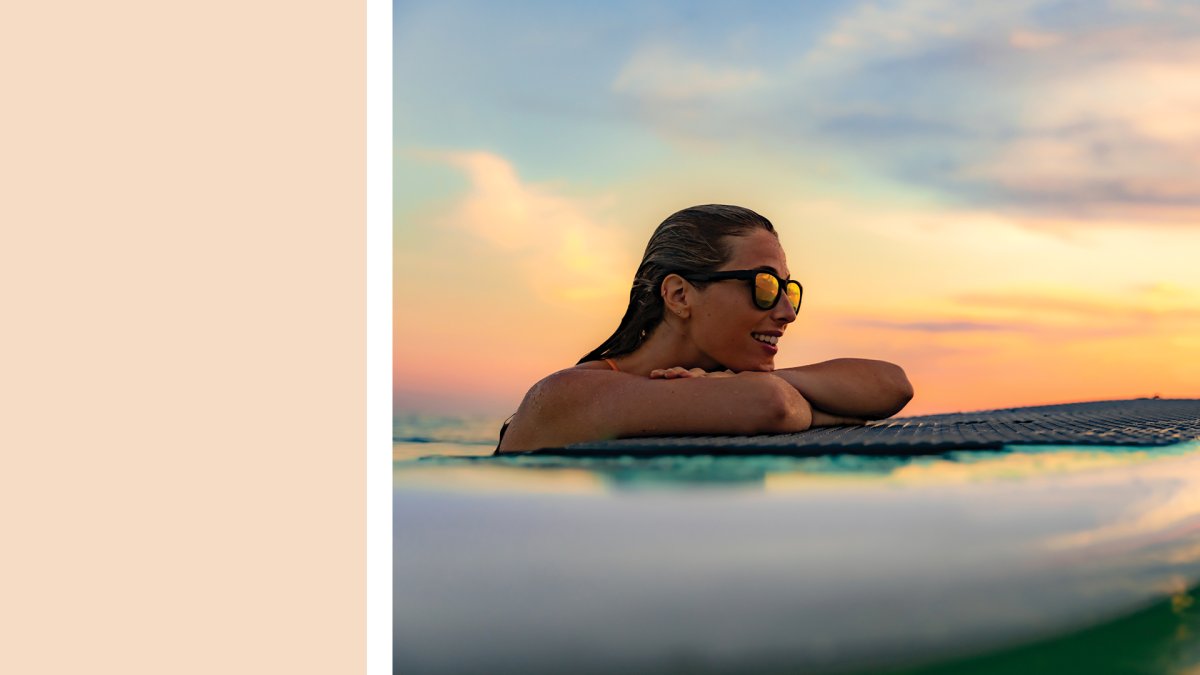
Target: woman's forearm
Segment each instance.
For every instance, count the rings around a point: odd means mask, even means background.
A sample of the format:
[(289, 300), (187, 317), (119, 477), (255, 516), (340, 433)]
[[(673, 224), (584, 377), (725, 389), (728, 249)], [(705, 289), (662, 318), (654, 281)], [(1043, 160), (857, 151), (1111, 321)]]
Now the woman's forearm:
[(867, 422), (866, 418), (833, 415), (822, 411), (816, 408), (811, 408), (811, 427), (844, 426), (859, 426), (863, 425)]
[(801, 367), (775, 370), (773, 374), (783, 379), (799, 391), (814, 409), (814, 423), (819, 419), (815, 414), (817, 410), (827, 413), (834, 418), (841, 417), (864, 419), (881, 419), (895, 414), (901, 410), (913, 396), (913, 389), (904, 372), (899, 366), (883, 361), (847, 358), (833, 360)]

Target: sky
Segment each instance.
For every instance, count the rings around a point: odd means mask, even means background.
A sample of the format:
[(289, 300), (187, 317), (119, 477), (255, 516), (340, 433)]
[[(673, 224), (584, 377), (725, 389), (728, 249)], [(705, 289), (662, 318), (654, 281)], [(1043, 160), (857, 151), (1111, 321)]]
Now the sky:
[(687, 205), (724, 202), (753, 208), (776, 224), (793, 277), (805, 284), (804, 308), (780, 345), (777, 368), (846, 356), (883, 359), (903, 365), (917, 393), (902, 415), (1144, 396), (1200, 397), (1200, 64), (1200, 6), (1193, 2), (1130, 1), (962, 3), (940, 0), (885, 2), (510, 2), (431, 0), (394, 4), (394, 411), (401, 413), (508, 415), (531, 384), (572, 364), (616, 329), (646, 240), (661, 220)]

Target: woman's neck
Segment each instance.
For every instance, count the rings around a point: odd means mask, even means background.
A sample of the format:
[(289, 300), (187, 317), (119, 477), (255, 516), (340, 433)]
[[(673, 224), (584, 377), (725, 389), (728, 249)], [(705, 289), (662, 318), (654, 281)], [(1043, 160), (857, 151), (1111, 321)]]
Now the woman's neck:
[(616, 358), (619, 369), (623, 372), (646, 377), (654, 370), (675, 367), (714, 369), (720, 366), (702, 354), (687, 335), (686, 326), (679, 321), (667, 320), (660, 324), (640, 347), (631, 353)]

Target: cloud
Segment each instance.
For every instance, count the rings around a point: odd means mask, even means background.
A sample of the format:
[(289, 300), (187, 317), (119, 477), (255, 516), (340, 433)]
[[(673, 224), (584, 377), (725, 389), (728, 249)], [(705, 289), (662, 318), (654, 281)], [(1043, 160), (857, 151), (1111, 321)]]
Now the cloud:
[(983, 3), (962, 12), (960, 4), (943, 0), (910, 0), (906, 2), (858, 2), (843, 13), (824, 37), (805, 57), (806, 65), (831, 64), (838, 69), (855, 67), (866, 62), (898, 58), (918, 53), (941, 41), (972, 34), (987, 25), (1007, 21), (1007, 17), (1019, 12), (1029, 2)]
[(612, 84), (612, 91), (633, 97), (644, 104), (670, 104), (693, 103), (716, 97), (741, 94), (762, 84), (765, 78), (762, 72), (755, 68), (709, 61), (685, 54), (675, 46), (657, 43), (644, 45), (632, 54)]
[(1062, 36), (1054, 33), (1017, 29), (1010, 33), (1009, 38), (1009, 44), (1017, 49), (1025, 49), (1034, 50), (1043, 49), (1057, 45), (1062, 41)]
[[(861, 10), (846, 19), (821, 48), (840, 57), (826, 66), (838, 76), (822, 126), (844, 144), (854, 145), (870, 137), (872, 159), (896, 179), (934, 188), (956, 201), (1026, 213), (1069, 215), (1085, 219), (1128, 217), (1161, 222), (1196, 221), (1200, 211), (1200, 84), (1191, 65), (1200, 61), (1200, 21), (1180, 22), (1181, 11), (1096, 6), (1087, 21), (1074, 23), (1048, 3), (1027, 2), (952, 14), (961, 20), (951, 32), (928, 17), (935, 2), (893, 3), (886, 14)], [(873, 98), (880, 104), (864, 116), (862, 103)], [(883, 26), (901, 26), (898, 38)]]
[(797, 48), (787, 59), (759, 52), (753, 59), (715, 39), (711, 50), (702, 55), (655, 43), (634, 49), (611, 88), (636, 103), (635, 113), (668, 138), (683, 141), (735, 140), (757, 144), (806, 165), (824, 161), (931, 192), (952, 203), (1038, 218), (1068, 219), (1079, 225), (1122, 223), (1200, 225), (1200, 81), (1194, 64), (1200, 63), (1200, 9), (1186, 2), (1061, 3), (1039, 0), (976, 4), (967, 10), (952, 0), (910, 0), (851, 4), (806, 48)]
[(530, 289), (546, 300), (568, 303), (626, 294), (636, 261), (630, 261), (623, 231), (595, 215), (603, 209), (598, 199), (592, 202), (568, 196), (554, 186), (529, 183), (521, 180), (512, 164), (501, 156), (486, 151), (425, 153), (429, 157), (461, 170), (470, 181), (470, 190), (443, 220), (443, 225), (469, 232), (510, 261), (510, 266), (521, 275)]
[(1112, 215), (1164, 221), (1196, 221), (1200, 211), (1200, 83), (1193, 68), (1181, 63), (1200, 63), (1200, 46), (1181, 56), (1163, 55), (1173, 62), (1150, 60), (1087, 64), (1068, 78), (1056, 78), (1029, 86), (1025, 96), (1040, 103), (1025, 110), (1023, 127), (1016, 127), (1004, 142), (986, 143), (984, 151), (971, 156), (964, 154), (943, 179), (947, 186), (958, 184), (986, 201), (1022, 207), (1095, 216)]
[(983, 339), (1007, 340), (1015, 337), (1056, 343), (1142, 336), (1194, 335), (1200, 332), (1200, 309), (1194, 292), (1168, 283), (1137, 287), (1120, 298), (1103, 297), (1071, 290), (971, 292), (952, 296), (940, 309), (913, 309), (904, 318), (850, 315), (841, 317), (837, 323), (854, 328), (866, 328), (901, 334), (921, 334), (951, 338), (975, 335)]
[(1145, 287), (1135, 301), (1105, 299), (1082, 294), (1076, 295), (1018, 292), (967, 293), (956, 296), (953, 301), (962, 307), (1036, 319), (1051, 324), (1067, 323), (1128, 329), (1135, 332), (1161, 329), (1164, 325), (1200, 322), (1200, 312), (1193, 294), (1179, 287), (1159, 284)]

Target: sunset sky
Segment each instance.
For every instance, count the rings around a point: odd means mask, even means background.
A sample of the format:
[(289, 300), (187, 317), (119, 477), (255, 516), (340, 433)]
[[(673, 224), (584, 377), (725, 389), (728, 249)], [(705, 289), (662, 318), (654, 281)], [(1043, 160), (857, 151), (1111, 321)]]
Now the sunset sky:
[(918, 393), (903, 415), (1136, 396), (1200, 397), (1200, 7), (1193, 2), (807, 2), (790, 8), (774, 2), (493, 2), (430, 0), (394, 6), (394, 391), (396, 412), (508, 414), (535, 380), (574, 363), (616, 329), (647, 237), (664, 217), (691, 204), (728, 203), (750, 207), (773, 221), (805, 295), (800, 317), (780, 343), (779, 368), (849, 355), (890, 360), (905, 367)]

